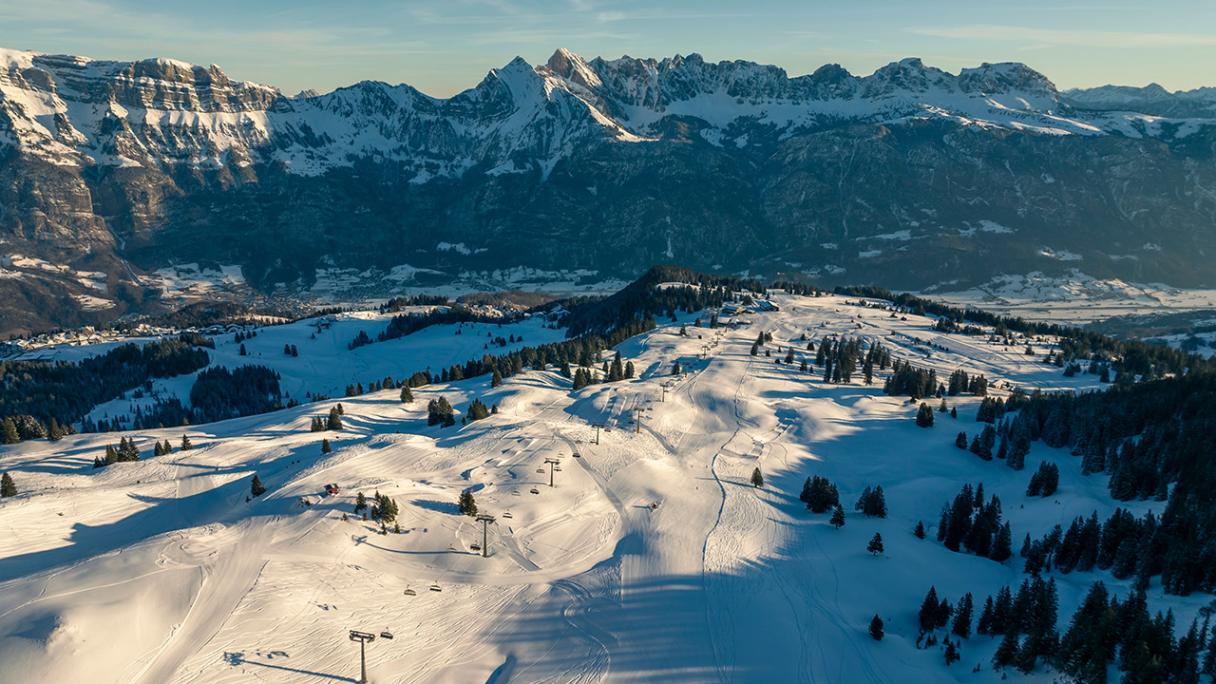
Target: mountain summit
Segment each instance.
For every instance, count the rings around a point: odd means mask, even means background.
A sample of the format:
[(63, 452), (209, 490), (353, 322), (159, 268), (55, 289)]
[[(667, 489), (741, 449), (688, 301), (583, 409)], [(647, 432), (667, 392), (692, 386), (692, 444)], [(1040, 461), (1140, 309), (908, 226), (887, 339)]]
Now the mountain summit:
[(164, 269), (189, 264), (262, 292), (315, 293), (342, 270), (367, 274), (372, 291), (484, 272), (534, 268), (581, 279), (634, 274), (657, 261), (677, 260), (705, 269), (778, 271), (828, 282), (883, 278), (886, 284), (910, 288), (982, 282), (994, 276), (1035, 271), (1186, 285), (1216, 285), (1212, 266), (1215, 173), (1204, 157), (1216, 138), (1216, 109), (1208, 92), (1176, 93), (1110, 87), (1061, 93), (1047, 77), (1020, 63), (985, 64), (953, 74), (908, 57), (860, 77), (835, 64), (792, 78), (782, 68), (745, 61), (708, 62), (698, 54), (662, 58), (589, 59), (560, 48), (541, 66), (516, 58), (452, 98), (433, 98), (409, 86), (366, 81), (326, 93), (289, 96), (273, 87), (230, 80), (221, 70), (160, 58), (126, 63), (0, 49), (0, 237), (9, 247), (0, 288), (15, 303), (14, 315), (36, 324), (52, 298), (65, 323), (89, 322), (156, 305), (188, 286)]

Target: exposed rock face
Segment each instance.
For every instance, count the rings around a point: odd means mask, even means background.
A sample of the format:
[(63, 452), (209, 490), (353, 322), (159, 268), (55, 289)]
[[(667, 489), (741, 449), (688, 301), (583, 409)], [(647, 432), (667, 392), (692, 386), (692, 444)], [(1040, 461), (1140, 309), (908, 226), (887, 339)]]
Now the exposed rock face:
[(908, 58), (860, 78), (833, 64), (792, 79), (780, 68), (739, 61), (711, 64), (700, 58), (589, 60), (560, 49), (541, 67), (516, 59), (459, 96), (437, 100), (405, 85), (364, 82), (323, 95), (286, 96), (271, 87), (230, 81), (221, 71), (163, 59), (124, 63), (0, 50), (0, 235), (7, 256), (0, 266), (0, 332), (103, 319), (156, 304), (162, 282), (149, 274), (171, 264), (237, 265), (254, 289), (288, 292), (311, 286), (320, 268), (388, 269), (405, 264), (447, 273), (517, 267), (631, 275), (658, 261), (677, 261), (696, 268), (801, 273), (828, 282), (876, 281), (896, 288), (974, 282), (1002, 273), (1083, 271), (1093, 276), (1216, 287), (1216, 110), (1202, 92), (1107, 88), (1061, 94), (1044, 76), (1020, 64), (988, 64), (953, 75)]

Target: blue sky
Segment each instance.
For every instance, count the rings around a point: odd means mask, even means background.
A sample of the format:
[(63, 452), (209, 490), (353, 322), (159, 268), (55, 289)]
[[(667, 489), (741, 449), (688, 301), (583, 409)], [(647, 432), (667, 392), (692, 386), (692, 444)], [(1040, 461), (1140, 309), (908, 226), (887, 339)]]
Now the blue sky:
[(943, 0), (711, 0), (651, 2), (636, 0), (412, 0), (400, 1), (238, 0), (180, 3), (169, 0), (12, 0), (0, 4), (0, 46), (119, 59), (164, 56), (202, 64), (218, 63), (231, 77), (271, 84), (291, 93), (307, 87), (323, 91), (364, 79), (409, 83), (432, 95), (447, 96), (477, 83), (490, 68), (501, 66), (518, 54), (532, 63), (544, 62), (556, 47), (566, 47), (585, 56), (666, 56), (699, 52), (709, 60), (745, 59), (780, 65), (794, 76), (833, 61), (860, 75), (901, 57), (915, 56), (951, 72), (986, 61), (1022, 61), (1041, 71), (1063, 88), (1111, 83), (1137, 85), (1157, 82), (1172, 90), (1216, 84), (1216, 0), (1073, 0), (1010, 2)]

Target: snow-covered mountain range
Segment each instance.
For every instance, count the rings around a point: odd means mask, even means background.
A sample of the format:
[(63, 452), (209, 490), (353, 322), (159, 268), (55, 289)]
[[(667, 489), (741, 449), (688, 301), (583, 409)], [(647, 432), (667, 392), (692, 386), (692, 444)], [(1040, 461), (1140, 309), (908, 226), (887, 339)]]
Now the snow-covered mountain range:
[[(367, 158), (409, 163), (418, 183), (436, 174), (459, 175), (480, 164), (490, 174), (553, 164), (590, 139), (639, 143), (661, 137), (667, 117), (690, 117), (706, 124), (699, 135), (710, 144), (747, 145), (746, 127), (763, 124), (782, 136), (854, 122), (890, 123), (915, 119), (942, 119), (974, 125), (1051, 134), (1163, 135), (1161, 122), (1137, 112), (1143, 104), (1192, 117), (1216, 118), (1216, 88), (1171, 95), (1156, 85), (1141, 89), (1109, 86), (1062, 95), (1045, 76), (1020, 63), (985, 64), (953, 75), (911, 58), (892, 63), (867, 76), (855, 76), (837, 65), (827, 65), (808, 75), (791, 78), (779, 67), (743, 61), (711, 63), (696, 54), (655, 60), (630, 58), (588, 60), (561, 48), (544, 65), (532, 66), (520, 58), (489, 72), (480, 84), (449, 99), (432, 98), (409, 86), (366, 81), (322, 95), (306, 93), (288, 97), (273, 87), (230, 80), (218, 66), (202, 67), (167, 59), (120, 62), (7, 50), (0, 51), (0, 127), (4, 144), (56, 165), (242, 167), (259, 162), (281, 162), (290, 173), (314, 175)], [(1114, 114), (1092, 110), (1128, 109)]]
[[(1207, 160), (1216, 141), (1216, 95), (1210, 88), (1184, 93), (1110, 87), (1061, 93), (1046, 77), (1020, 63), (988, 64), (952, 74), (908, 58), (859, 77), (834, 64), (794, 78), (778, 67), (739, 61), (711, 63), (700, 57), (590, 59), (562, 49), (541, 66), (517, 58), (451, 99), (433, 98), (409, 86), (366, 81), (325, 94), (286, 95), (273, 87), (233, 81), (219, 69), (159, 58), (128, 63), (0, 49), (0, 238), (10, 246), (0, 285), (18, 309), (72, 311), (50, 322), (70, 325), (145, 307), (162, 294), (147, 275), (167, 266), (196, 262), (228, 274), (236, 266), (256, 291), (306, 290), (334, 269), (355, 269), (365, 280), (404, 270), (448, 276), (515, 267), (629, 276), (657, 261), (677, 260), (703, 268), (774, 271), (853, 282), (881, 276), (889, 285), (928, 286), (958, 278), (973, 283), (998, 274), (1078, 268), (1091, 276), (1186, 285), (1214, 284), (1209, 252), (1216, 248), (1216, 171)], [(38, 327), (48, 319), (27, 314), (7, 330)], [(40, 260), (51, 268), (18, 268)]]

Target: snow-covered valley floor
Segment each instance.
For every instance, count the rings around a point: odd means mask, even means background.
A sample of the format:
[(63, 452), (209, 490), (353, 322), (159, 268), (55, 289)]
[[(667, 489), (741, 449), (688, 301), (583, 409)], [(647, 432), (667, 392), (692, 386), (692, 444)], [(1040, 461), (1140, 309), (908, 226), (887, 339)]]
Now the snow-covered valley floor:
[[(998, 641), (979, 635), (963, 641), (961, 662), (947, 669), (939, 648), (916, 649), (917, 609), (930, 584), (952, 601), (971, 591), (977, 600), (1024, 579), (1017, 556), (1005, 564), (949, 551), (933, 539), (939, 510), (968, 482), (1000, 496), (1016, 543), (1095, 510), (1104, 519), (1115, 507), (1100, 476), (1082, 477), (1078, 458), (1036, 442), (1021, 473), (953, 447), (956, 432), (976, 433), (977, 398), (951, 397), (959, 418), (938, 413), (935, 428), (918, 428), (908, 399), (882, 394), (883, 371), (873, 383), (824, 384), (821, 369), (774, 363), (790, 345), (803, 357), (801, 335), (867, 337), (945, 377), (957, 367), (1030, 390), (1098, 387), (1091, 374), (1068, 378), (1037, 356), (977, 338), (935, 332), (929, 319), (846, 305), (844, 298), (775, 296), (782, 311), (755, 315), (739, 329), (665, 326), (618, 346), (640, 377), (570, 392), (570, 381), (553, 372), (526, 371), (491, 389), (488, 377), (415, 389), (415, 402), (403, 405), (394, 389), (342, 400), (345, 428), (341, 432), (310, 433), (310, 418), (325, 414), (336, 400), (186, 429), (195, 449), (151, 458), (153, 440), (181, 441), (183, 428), (132, 432), (145, 460), (93, 470), (90, 463), (118, 434), (79, 435), (0, 448), (0, 468), (13, 474), (23, 493), (0, 504), (0, 662), (11, 681), (136, 682), (357, 681), (359, 649), (347, 630), (393, 633), (367, 645), (369, 677), (376, 682), (578, 682), (611, 681), (850, 682), (995, 681), (1002, 677), (988, 665)], [(839, 531), (797, 499), (804, 479), (815, 473), (836, 482), (849, 518)], [(426, 402), (439, 395), (461, 411), (476, 397), (500, 412), (462, 427), (426, 427)], [(401, 533), (385, 533), (352, 513), (356, 492), (378, 492), (398, 502)], [(1067, 621), (1094, 579), (1121, 593), (1130, 586), (1101, 571), (1058, 575), (1061, 621)], [(1060, 489), (1052, 498), (1027, 498), (1026, 480), (1044, 458), (1061, 466)], [(482, 539), (481, 524), (456, 512), (457, 496), (469, 487), (480, 510), (498, 517), (489, 527), (488, 559), (471, 550)], [(1149, 606), (1172, 609), (1185, 626), (1210, 597), (1165, 596), (1153, 585)], [(891, 516), (876, 520), (852, 511), (852, 504), (866, 485), (883, 485)], [(772, 358), (748, 353), (759, 331), (772, 332)], [(886, 620), (886, 639), (874, 642), (866, 631), (875, 612)], [(359, 370), (377, 366), (375, 344), (357, 350)], [(886, 542), (883, 555), (867, 554), (866, 543), (878, 531)], [(246, 501), (255, 471), (269, 491)], [(763, 489), (748, 483), (756, 466), (765, 474)], [(919, 519), (930, 529), (924, 541), (911, 534)], [(551, 488), (545, 459), (560, 459)], [(1132, 502), (1136, 514), (1164, 503)], [(335, 346), (331, 374), (347, 352)], [(322, 496), (327, 483), (341, 485), (337, 496)], [(329, 438), (334, 452), (322, 455), (321, 438)]]

